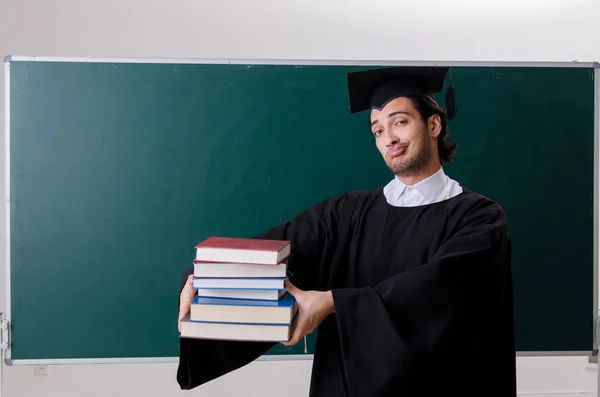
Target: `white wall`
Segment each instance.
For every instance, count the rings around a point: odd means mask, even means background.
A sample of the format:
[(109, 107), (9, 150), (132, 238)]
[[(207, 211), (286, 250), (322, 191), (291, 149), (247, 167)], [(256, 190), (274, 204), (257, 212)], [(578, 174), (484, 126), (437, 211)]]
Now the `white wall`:
[[(597, 0), (461, 0), (419, 0), (411, 2), (399, 0), (255, 0), (125, 0), (0, 0), (0, 54), (51, 56), (167, 57), (178, 58), (247, 58), (494, 61), (600, 61), (600, 42), (597, 30), (600, 7)], [(2, 397), (130, 396), (167, 397), (180, 395), (175, 382), (175, 364), (51, 366), (47, 377), (34, 377), (31, 367), (2, 367)], [(257, 362), (188, 395), (202, 396), (307, 396), (310, 361), (292, 362)], [(596, 395), (596, 366), (588, 364), (583, 357), (544, 358), (528, 357), (518, 359), (519, 390), (521, 394), (535, 396)], [(491, 357), (473, 357), (484, 365)], [(0, 225), (4, 222), (5, 213), (0, 213)], [(0, 227), (0, 242), (5, 238)]]

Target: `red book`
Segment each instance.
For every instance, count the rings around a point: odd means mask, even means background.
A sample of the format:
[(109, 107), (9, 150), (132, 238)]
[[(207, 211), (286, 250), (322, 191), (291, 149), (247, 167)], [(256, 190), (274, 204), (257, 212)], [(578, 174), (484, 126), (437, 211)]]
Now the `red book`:
[(272, 265), (277, 265), (288, 257), (291, 251), (291, 242), (282, 240), (272, 240), (240, 238), (218, 237), (214, 236), (207, 239), (196, 245), (196, 261), (210, 261), (240, 263)]

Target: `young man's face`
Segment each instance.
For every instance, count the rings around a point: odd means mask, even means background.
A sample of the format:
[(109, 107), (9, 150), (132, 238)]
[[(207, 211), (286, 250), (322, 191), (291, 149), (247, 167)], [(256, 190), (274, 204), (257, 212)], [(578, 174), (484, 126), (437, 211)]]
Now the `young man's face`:
[(437, 155), (436, 139), (440, 131), (440, 125), (437, 117), (432, 117), (424, 123), (410, 99), (401, 97), (391, 101), (380, 111), (373, 109), (371, 113), (371, 130), (375, 138), (376, 145), (388, 167), (393, 174), (399, 176), (411, 176), (425, 167), (432, 161), (434, 154)]

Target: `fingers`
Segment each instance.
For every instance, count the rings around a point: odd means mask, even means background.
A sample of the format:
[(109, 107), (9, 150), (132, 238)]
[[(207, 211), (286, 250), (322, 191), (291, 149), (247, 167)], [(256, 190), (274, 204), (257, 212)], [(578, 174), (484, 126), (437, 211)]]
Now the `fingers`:
[(294, 345), (300, 341), (303, 338), (304, 334), (299, 328), (296, 328), (293, 332), (291, 337), (290, 340), (286, 341), (281, 343), (286, 346), (290, 346)]
[(301, 323), (300, 319), (297, 318), (294, 322), (292, 326), (292, 335), (288, 341), (284, 342), (281, 343), (286, 346), (290, 346), (294, 345), (300, 341), (304, 336), (306, 332), (304, 330), (304, 324)]
[(190, 303), (189, 300), (186, 300), (179, 305), (179, 319), (181, 320), (184, 316), (190, 312), (191, 301)]
[(190, 309), (190, 305), (188, 304), (181, 304), (180, 307), (178, 318), (178, 331), (181, 332), (181, 320), (189, 313)]
[(181, 310), (179, 311), (178, 320), (178, 332), (181, 333), (181, 329), (182, 323), (181, 321), (183, 317), (184, 317), (186, 313), (185, 313)]
[(195, 294), (195, 290), (193, 288), (193, 275), (189, 275), (186, 284), (182, 290), (180, 294), (180, 300), (178, 320), (178, 331), (181, 332), (181, 321), (190, 311), (190, 306), (192, 301)]
[[(292, 335), (289, 341), (281, 343), (286, 346), (290, 346), (295, 344), (299, 342), (303, 337), (305, 333), (305, 320), (303, 320), (304, 316), (303, 316), (302, 312), (298, 314), (298, 317), (294, 323), (293, 328)], [(302, 306), (302, 299), (301, 295), (304, 291), (300, 290), (295, 286), (286, 278), (284, 284), (285, 289), (295, 298), (299, 306)], [(299, 310), (303, 310), (300, 307)]]
[(180, 300), (184, 302), (181, 303), (191, 303), (191, 301), (196, 293), (196, 291), (193, 286), (193, 277), (194, 276), (190, 275), (187, 281), (180, 294)]

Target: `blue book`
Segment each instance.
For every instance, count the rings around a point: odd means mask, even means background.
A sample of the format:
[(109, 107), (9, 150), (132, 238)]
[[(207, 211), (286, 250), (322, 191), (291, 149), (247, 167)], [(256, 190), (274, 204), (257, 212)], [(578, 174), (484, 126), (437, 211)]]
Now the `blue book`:
[(236, 306), (261, 306), (284, 307), (290, 307), (295, 303), (295, 299), (287, 290), (282, 297), (278, 300), (247, 299), (224, 298), (216, 297), (197, 296), (193, 299), (192, 304), (211, 305)]
[(190, 321), (248, 324), (271, 324), (290, 325), (297, 310), (297, 303), (292, 295), (287, 292), (278, 300), (261, 300), (220, 298), (196, 296), (192, 302), (190, 310)]

